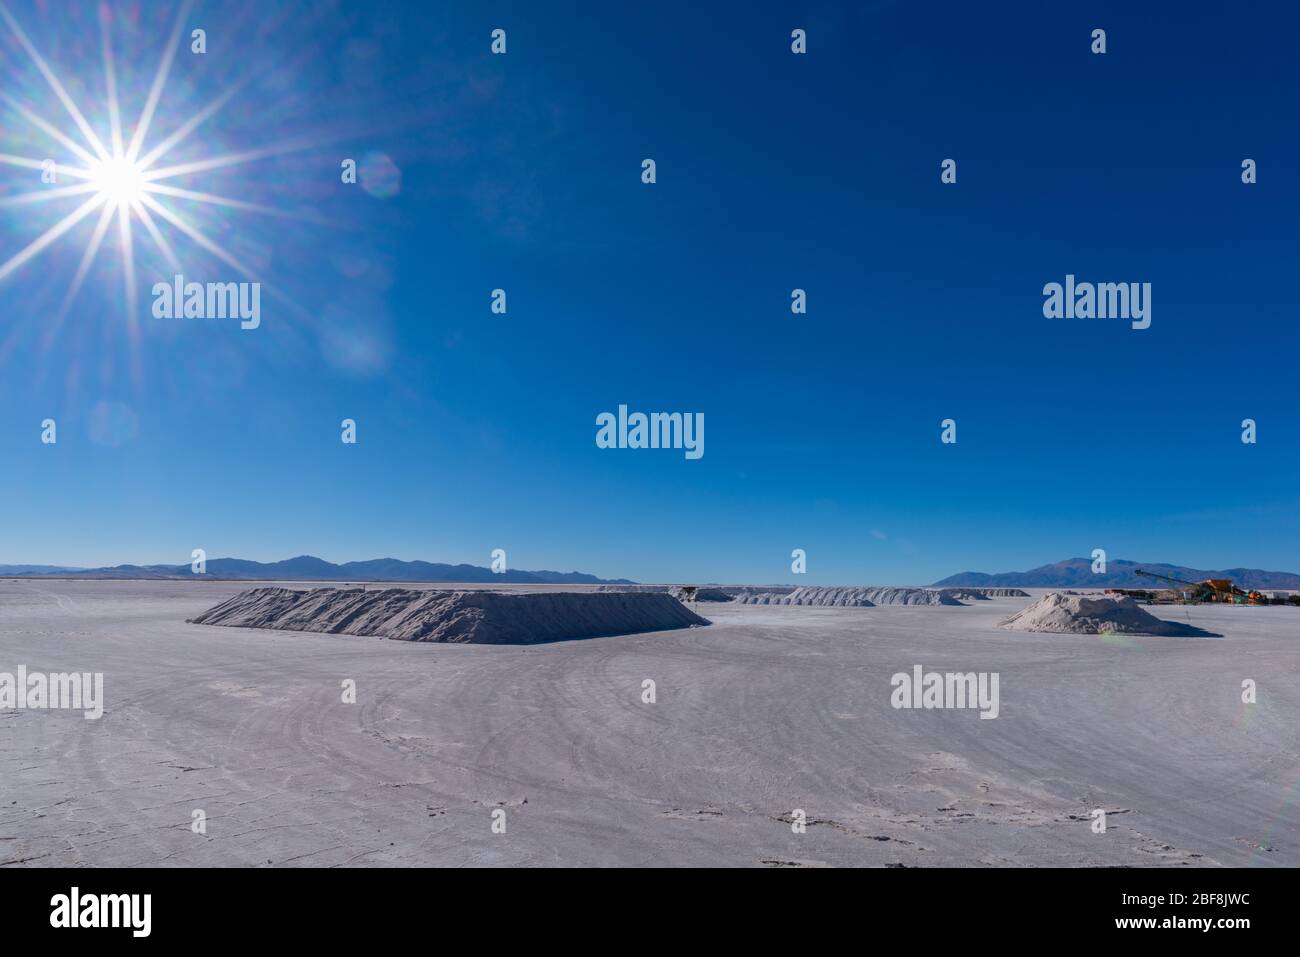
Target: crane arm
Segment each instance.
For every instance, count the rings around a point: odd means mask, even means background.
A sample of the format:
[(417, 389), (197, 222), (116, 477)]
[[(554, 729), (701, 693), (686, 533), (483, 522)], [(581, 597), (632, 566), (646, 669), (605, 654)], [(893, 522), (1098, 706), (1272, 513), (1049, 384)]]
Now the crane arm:
[(1136, 569), (1135, 574), (1141, 576), (1154, 578), (1185, 585), (1198, 586), (1203, 583), (1192, 582), (1154, 573), (1140, 569)]

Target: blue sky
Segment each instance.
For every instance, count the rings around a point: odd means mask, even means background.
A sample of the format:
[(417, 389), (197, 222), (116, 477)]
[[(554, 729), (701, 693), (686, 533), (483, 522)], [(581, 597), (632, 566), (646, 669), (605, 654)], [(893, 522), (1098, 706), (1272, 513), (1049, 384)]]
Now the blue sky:
[[(177, 185), (291, 213), (286, 217), (172, 198), (172, 207), (269, 285), (257, 331), (222, 320), (154, 319), (148, 287), (172, 271), (137, 225), (134, 258), (142, 290), (134, 315), (126, 307), (117, 230), (112, 228), (64, 320), (54, 319), (95, 226), (93, 215), (0, 284), (0, 563), (187, 562), (191, 549), (267, 561), (307, 552), (336, 561), (384, 556), (482, 564), (503, 547), (513, 568), (575, 569), (642, 580), (790, 581), (790, 549), (807, 550), (809, 583), (919, 583), (967, 569), (1002, 572), (1090, 553), (1195, 566), (1300, 569), (1300, 425), (1294, 280), (1300, 163), (1294, 14), (1210, 4), (1009, 3), (996, 17), (964, 3), (562, 4), (196, 4), (184, 23), (207, 31), (207, 53), (178, 52), (147, 142), (156, 143), (234, 85), (235, 93), (163, 161), (170, 164), (271, 148), (273, 155), (184, 176)], [(92, 4), (7, 4), (101, 138), (110, 130), (99, 24)], [(128, 135), (150, 86), (178, 7), (110, 3), (118, 86)], [(1041, 287), (1070, 273), (1083, 280), (1152, 283), (1152, 325), (1043, 318)], [(623, 403), (633, 410), (704, 412), (706, 452), (597, 449), (595, 416)], [(5, 24), (0, 23), (0, 79), (27, 107), (70, 136), (77, 128)], [(77, 205), (70, 199), (0, 208), (0, 261), (7, 260)], [(66, 149), (0, 103), (0, 153), (72, 161)], [(339, 181), (340, 160), (381, 154), (401, 170), (396, 194)], [(237, 281), (229, 265), (162, 223), (190, 280)], [(0, 199), (44, 188), (37, 170), (0, 164)], [(790, 314), (790, 290), (808, 290), (808, 315)], [(792, 28), (808, 30), (808, 55), (789, 52)], [(507, 29), (507, 55), (488, 52), (494, 27)], [(940, 444), (940, 420), (958, 421), (958, 443)], [(940, 184), (940, 161), (957, 159), (958, 183)], [(507, 290), (508, 315), (489, 312), (492, 289)], [(339, 442), (342, 418), (357, 420), (357, 445)], [(44, 418), (58, 420), (57, 445), (39, 442)], [(1093, 28), (1107, 30), (1107, 54), (1089, 53)], [(1245, 417), (1258, 420), (1258, 444), (1239, 441)], [(1258, 161), (1259, 183), (1240, 183), (1245, 157)], [(656, 159), (658, 183), (640, 183), (645, 157)]]

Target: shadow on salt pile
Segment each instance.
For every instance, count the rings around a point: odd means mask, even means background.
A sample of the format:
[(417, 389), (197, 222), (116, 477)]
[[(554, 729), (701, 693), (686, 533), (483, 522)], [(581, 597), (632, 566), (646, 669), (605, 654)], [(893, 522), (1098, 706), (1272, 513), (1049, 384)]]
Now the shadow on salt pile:
[(709, 625), (710, 621), (694, 613), (670, 595), (659, 593), (581, 593), (569, 592), (519, 593), (484, 591), (442, 591), (393, 588), (372, 590), (329, 588), (302, 590), (265, 586), (239, 593), (189, 621), (196, 624), (354, 635), (424, 642), (507, 644), (528, 644), (641, 633)]
[(1224, 636), (1188, 624), (1167, 621), (1152, 615), (1130, 598), (1106, 598), (1067, 593), (1052, 593), (1042, 597), (1020, 612), (1005, 619), (1000, 625), (1008, 630), (1028, 632), (1100, 635), (1139, 635), (1183, 637), (1220, 638)]

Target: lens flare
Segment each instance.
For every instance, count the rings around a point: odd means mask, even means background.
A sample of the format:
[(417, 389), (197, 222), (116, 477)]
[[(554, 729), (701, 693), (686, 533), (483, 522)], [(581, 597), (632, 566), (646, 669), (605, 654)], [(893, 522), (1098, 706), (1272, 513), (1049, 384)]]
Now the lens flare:
[(99, 197), (111, 207), (134, 207), (144, 196), (146, 190), (145, 169), (122, 155), (116, 155), (105, 161), (93, 163), (88, 170), (90, 182), (94, 184)]
[[(48, 117), (13, 93), (0, 88), (0, 98), (13, 112), (67, 151), (67, 162), (0, 152), (0, 164), (41, 171), (45, 188), (1, 197), (0, 207), (25, 207), (71, 199), (80, 205), (0, 264), (0, 283), (34, 260), (84, 220), (99, 214), (50, 332), (57, 330), (86, 279), (116, 219), (115, 233), (125, 312), (131, 329), (138, 320), (139, 297), (135, 265), (137, 240), (149, 242), (167, 264), (180, 273), (179, 253), (165, 234), (173, 231), (248, 280), (263, 281), (231, 248), (207, 235), (193, 212), (198, 208), (230, 210), (297, 219), (304, 217), (269, 206), (165, 182), (313, 148), (314, 144), (303, 139), (230, 154), (201, 157), (179, 164), (163, 165), (163, 161), (229, 102), (244, 84), (236, 82), (205, 106), (187, 116), (157, 142), (149, 146), (151, 127), (158, 118), (177, 50), (183, 46), (183, 31), (193, 0), (182, 1), (152, 81), (128, 140), (124, 129), (112, 35), (113, 15), (107, 3), (99, 6), (108, 136), (101, 137), (8, 7), (0, 0), (0, 16), (72, 122), (72, 129), (60, 129), (52, 102)], [(178, 200), (192, 205), (183, 213)]]

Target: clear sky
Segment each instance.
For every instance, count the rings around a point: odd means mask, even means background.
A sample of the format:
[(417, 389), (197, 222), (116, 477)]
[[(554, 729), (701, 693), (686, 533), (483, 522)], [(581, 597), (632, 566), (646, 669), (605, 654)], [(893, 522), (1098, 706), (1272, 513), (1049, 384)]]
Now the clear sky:
[[(1112, 558), (1300, 570), (1300, 349), (1295, 296), (1300, 158), (1295, 13), (1217, 4), (1007, 3), (995, 15), (972, 3), (395, 3), (259, 3), (196, 3), (188, 13), (142, 152), (203, 117), (155, 166), (239, 160), (173, 176), (166, 184), (259, 208), (151, 194), (211, 245), (153, 216), (188, 280), (239, 281), (231, 260), (265, 283), (258, 330), (224, 319), (155, 319), (150, 288), (174, 272), (140, 219), (131, 222), (138, 301), (128, 306), (117, 216), (63, 317), (59, 312), (100, 219), (91, 215), (0, 280), (0, 563), (188, 562), (190, 551), (271, 561), (307, 552), (336, 562), (385, 556), (486, 565), (499, 546), (511, 564), (645, 580), (790, 581), (790, 550), (807, 550), (809, 583), (921, 583), (963, 570), (1017, 570), (1105, 548)], [(4, 3), (111, 153), (112, 117), (96, 3)], [(82, 163), (31, 115), (84, 146), (78, 126), (7, 22), (0, 25), (0, 155)], [(129, 142), (181, 8), (146, 1), (106, 5), (124, 139)], [(17, 204), (3, 200), (85, 181), (0, 163), (0, 263), (10, 260), (94, 193)], [(618, 407), (705, 414), (705, 453), (597, 448), (595, 417)], [(1078, 280), (1152, 283), (1152, 324), (1043, 318), (1043, 285)], [(340, 163), (361, 162), (362, 183), (341, 183)], [(790, 313), (793, 288), (807, 289), (808, 314)], [(940, 443), (941, 419), (957, 420), (957, 444)], [(790, 52), (793, 28), (807, 29), (807, 55)], [(957, 160), (957, 184), (939, 182), (943, 159)], [(1107, 53), (1090, 53), (1092, 29), (1107, 30)], [(1242, 159), (1257, 160), (1258, 183), (1241, 183)], [(1258, 443), (1242, 444), (1242, 419), (1258, 421)], [(357, 421), (357, 444), (339, 441), (343, 418)], [(505, 56), (488, 49), (496, 27), (508, 31)], [(506, 289), (508, 314), (490, 312), (494, 288)], [(641, 183), (642, 159), (657, 161), (657, 183)], [(40, 442), (45, 418), (57, 420), (57, 444)], [(191, 52), (194, 28), (206, 30), (206, 53)]]

